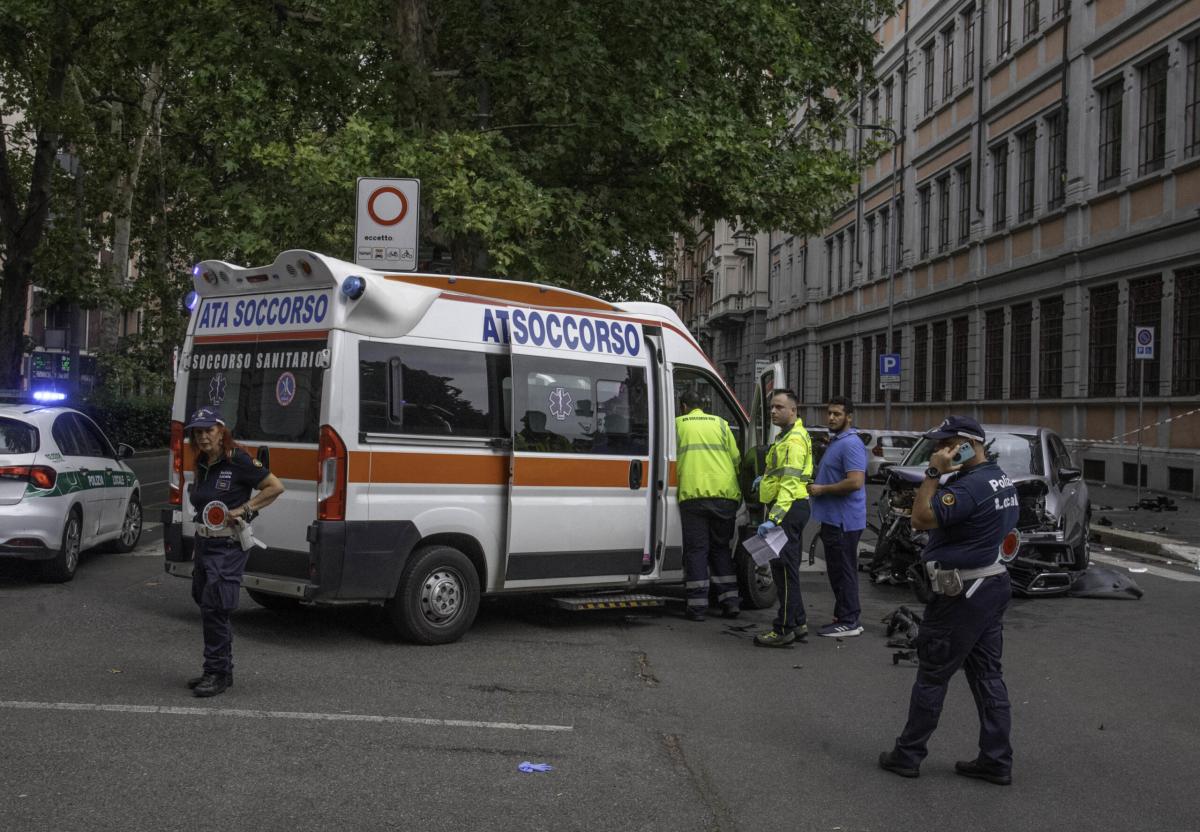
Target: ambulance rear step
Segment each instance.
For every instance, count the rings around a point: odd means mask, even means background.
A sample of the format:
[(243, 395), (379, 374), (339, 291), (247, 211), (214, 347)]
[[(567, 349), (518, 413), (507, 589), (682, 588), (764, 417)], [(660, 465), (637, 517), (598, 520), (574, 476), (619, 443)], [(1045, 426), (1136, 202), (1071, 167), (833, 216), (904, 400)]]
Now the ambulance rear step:
[(572, 611), (661, 607), (666, 603), (664, 598), (647, 594), (625, 593), (605, 593), (583, 596), (566, 596), (550, 598), (551, 603), (561, 608)]

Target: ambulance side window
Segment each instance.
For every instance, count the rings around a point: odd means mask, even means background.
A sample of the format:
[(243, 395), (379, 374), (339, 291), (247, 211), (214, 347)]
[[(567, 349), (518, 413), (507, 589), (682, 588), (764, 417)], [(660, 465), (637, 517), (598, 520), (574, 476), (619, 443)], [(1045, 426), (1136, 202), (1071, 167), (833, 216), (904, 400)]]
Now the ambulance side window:
[(441, 348), (363, 342), (360, 346), (360, 432), (369, 433), (486, 438), (507, 437), (510, 429), (504, 404), (505, 387), (509, 374), (509, 359), (506, 355)]
[(515, 450), (532, 452), (639, 456), (649, 454), (649, 414), (648, 393), (644, 367), (517, 355), (513, 358), (513, 387), (514, 411), (517, 417), (513, 442)]
[(738, 409), (728, 395), (722, 385), (718, 384), (711, 375), (700, 370), (676, 365), (673, 371), (673, 387), (674, 391), (673, 406), (676, 416), (684, 414), (679, 413), (679, 398), (684, 390), (691, 389), (699, 394), (703, 402), (702, 409), (707, 413), (721, 417), (728, 422), (740, 449), (745, 449), (744, 442), (745, 438), (742, 418)]

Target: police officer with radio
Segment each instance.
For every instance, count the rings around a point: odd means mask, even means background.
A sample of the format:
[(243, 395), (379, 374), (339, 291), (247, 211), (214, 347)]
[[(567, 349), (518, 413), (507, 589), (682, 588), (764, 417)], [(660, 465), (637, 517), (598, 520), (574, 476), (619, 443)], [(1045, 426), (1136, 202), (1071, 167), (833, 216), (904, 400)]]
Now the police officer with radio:
[(771, 630), (754, 636), (755, 645), (767, 647), (783, 647), (807, 635), (806, 613), (800, 591), (799, 579), (802, 557), (802, 534), (810, 516), (808, 485), (812, 480), (812, 443), (806, 428), (798, 417), (798, 398), (792, 390), (785, 389), (774, 391), (770, 406), (770, 421), (782, 430), (766, 454), (765, 472), (754, 484), (761, 503), (768, 506), (767, 519), (758, 527), (758, 534), (765, 537), (778, 527), (783, 529), (787, 539), (778, 557), (770, 561), (773, 578), (778, 591), (779, 609)]
[[(922, 558), (933, 592), (916, 639), (919, 668), (912, 690), (907, 722), (892, 751), (880, 754), (879, 766), (902, 777), (916, 778), (930, 738), (937, 726), (950, 680), (960, 667), (964, 670), (980, 718), (979, 753), (974, 760), (956, 762), (955, 773), (1000, 785), (1011, 784), (1012, 749), (1010, 744), (1011, 708), (1001, 669), (1003, 617), (1011, 597), (1010, 579), (999, 554), (1004, 538), (1016, 525), (1019, 513), (1017, 493), (1009, 477), (986, 454), (984, 429), (970, 417), (952, 416), (924, 436), (937, 444), (924, 480), (913, 502), (912, 527), (931, 532)], [(940, 481), (947, 472), (952, 474), (943, 486)]]
[(678, 499), (681, 522), (686, 599), (685, 616), (690, 620), (703, 622), (708, 605), (710, 577), (717, 590), (717, 598), (725, 618), (734, 618), (740, 613), (740, 601), (731, 550), (737, 511), (742, 497), (736, 476), (741, 454), (728, 423), (720, 417), (703, 412), (701, 396), (689, 388), (680, 395), (681, 415), (676, 418)]
[(189, 497), (195, 512), (192, 596), (201, 611), (204, 645), (203, 674), (187, 682), (196, 697), (209, 697), (221, 694), (233, 684), (231, 612), (237, 608), (248, 553), (241, 539), (248, 537), (246, 527), (262, 509), (274, 502), (285, 489), (278, 478), (236, 445), (219, 409), (211, 406), (198, 408), (185, 427), (195, 452), (195, 478)]

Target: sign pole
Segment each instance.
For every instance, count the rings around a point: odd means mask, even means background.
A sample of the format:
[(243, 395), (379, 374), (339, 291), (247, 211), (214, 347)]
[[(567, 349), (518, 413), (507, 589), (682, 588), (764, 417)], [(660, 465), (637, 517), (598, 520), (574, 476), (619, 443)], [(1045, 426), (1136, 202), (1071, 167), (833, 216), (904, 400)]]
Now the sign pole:
[(1145, 361), (1138, 361), (1139, 371), (1139, 400), (1138, 421), (1139, 421), (1136, 470), (1137, 492), (1137, 503), (1140, 508), (1141, 501), (1142, 475), (1142, 431), (1144, 423), (1143, 412), (1144, 386), (1144, 373)]

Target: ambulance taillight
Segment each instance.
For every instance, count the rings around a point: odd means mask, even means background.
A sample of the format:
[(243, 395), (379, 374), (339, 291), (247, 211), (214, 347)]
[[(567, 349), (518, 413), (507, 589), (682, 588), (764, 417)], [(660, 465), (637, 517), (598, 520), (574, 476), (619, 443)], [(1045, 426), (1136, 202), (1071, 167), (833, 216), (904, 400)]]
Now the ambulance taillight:
[(183, 442), (184, 434), (183, 423), (179, 421), (172, 421), (170, 431), (170, 469), (169, 492), (169, 505), (182, 506), (183, 478)]
[(318, 509), (318, 519), (323, 520), (345, 520), (346, 486), (348, 459), (345, 444), (336, 431), (330, 425), (323, 425), (320, 431), (318, 461), (318, 485), (317, 489)]

